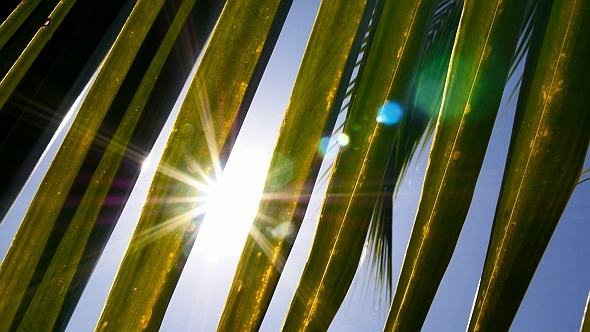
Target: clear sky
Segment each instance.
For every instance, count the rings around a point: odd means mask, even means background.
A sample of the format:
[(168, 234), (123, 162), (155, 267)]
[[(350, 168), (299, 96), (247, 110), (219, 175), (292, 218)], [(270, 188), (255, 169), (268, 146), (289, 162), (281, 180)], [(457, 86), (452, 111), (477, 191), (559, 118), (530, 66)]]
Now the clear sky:
[[(590, 224), (587, 217), (590, 212), (590, 182), (586, 182), (576, 189), (533, 280), (512, 327), (512, 331), (578, 331), (586, 298), (590, 289), (590, 266), (587, 256), (590, 251)], [(424, 331), (463, 331), (466, 327), (484, 260), (503, 170), (516, 100), (503, 100), (472, 204), (453, 258), (441, 285), (424, 326)], [(254, 196), (257, 192), (245, 191), (244, 187), (260, 191), (265, 171), (308, 37), (320, 0), (295, 0), (237, 142), (236, 154), (231, 157), (226, 169), (229, 178), (239, 175), (240, 169), (250, 169), (252, 182), (231, 189), (236, 195), (233, 201)], [(171, 302), (162, 327), (163, 331), (214, 331), (224, 303), (237, 261), (237, 248), (210, 250), (213, 243), (206, 241), (205, 224), (237, 219), (237, 216), (224, 214), (221, 208), (206, 220)], [(72, 318), (67, 331), (88, 331), (93, 330), (136, 222), (154, 171), (155, 161), (161, 151), (154, 151), (133, 192), (132, 200), (125, 210)], [(319, 189), (306, 217), (262, 327), (261, 331), (278, 331), (288, 308), (309, 251), (320, 205)], [(405, 178), (394, 208), (393, 276), (398, 276), (418, 201), (427, 153), (414, 160)], [(357, 278), (346, 300), (331, 327), (330, 331), (381, 331), (386, 317), (388, 303), (379, 305), (372, 288), (362, 290), (363, 279)], [(17, 204), (0, 227), (0, 255), (4, 253), (16, 231), (18, 216), (27, 204), (25, 196), (31, 196), (32, 190), (27, 190), (21, 195), (24, 200)], [(232, 229), (232, 242), (242, 242), (256, 207), (232, 208), (240, 211), (246, 223), (241, 225), (242, 233), (236, 233), (237, 226), (225, 226), (224, 230)], [(156, 146), (162, 147), (166, 138), (162, 135)], [(170, 118), (167, 125), (168, 131), (173, 122)], [(584, 169), (590, 168), (588, 157)]]

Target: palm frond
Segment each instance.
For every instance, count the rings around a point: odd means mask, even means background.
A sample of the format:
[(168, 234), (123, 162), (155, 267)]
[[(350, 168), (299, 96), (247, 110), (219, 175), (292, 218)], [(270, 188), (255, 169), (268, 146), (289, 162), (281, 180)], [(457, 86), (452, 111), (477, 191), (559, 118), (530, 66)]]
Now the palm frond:
[[(538, 0), (529, 0), (526, 8), (522, 26), (520, 30), (519, 38), (515, 52), (511, 62), (508, 78), (509, 79), (513, 76), (516, 70), (518, 65), (522, 62), (530, 44), (531, 38), (533, 33), (534, 19), (536, 9), (538, 5)], [(514, 92), (510, 93), (514, 95)]]
[(387, 302), (392, 294), (391, 258), (393, 231), (392, 219), (394, 195), (401, 183), (410, 160), (424, 136), (429, 136), (433, 130), (432, 120), (440, 106), (446, 76), (452, 47), (462, 7), (462, 1), (454, 1), (440, 0), (435, 6), (431, 15), (427, 35), (423, 45), (419, 66), (417, 70), (408, 110), (403, 116), (398, 131), (390, 158), (381, 184), (380, 193), (372, 218), (368, 238), (368, 244), (373, 261), (372, 270), (382, 287), (378, 287), (376, 291), (384, 290)]
[[(233, 330), (238, 326), (240, 331), (257, 331), (260, 327), (287, 258), (290, 252), (307, 208), (311, 191), (309, 187), (316, 183), (324, 153), (318, 151), (318, 142), (332, 132), (338, 113), (348, 91), (349, 83), (362, 42), (375, 5), (374, 1), (353, 1), (345, 2), (324, 0), (321, 5), (295, 85), (274, 152), (259, 211), (246, 242), (219, 325), (217, 330)], [(287, 181), (277, 181), (279, 175), (288, 165), (293, 165), (293, 172)], [(277, 235), (275, 229), (288, 229), (286, 233)], [(346, 29), (339, 24), (343, 22), (357, 22), (347, 25)], [(314, 125), (309, 122), (310, 117), (315, 119)], [(313, 85), (313, 94), (308, 91)]]
[[(133, 6), (131, 1), (104, 0), (101, 6), (94, 6), (99, 1), (81, 1), (74, 5), (60, 27), (36, 58), (4, 105), (0, 109), (0, 159), (7, 161), (0, 164), (0, 172), (5, 175), (0, 178), (0, 220), (2, 220), (36, 164), (59, 125), (108, 52)], [(11, 53), (20, 53), (32, 35), (40, 27), (39, 21), (47, 18), (50, 8), (44, 8), (52, 1), (44, 1), (39, 5), (43, 10), (36, 10), (13, 37), (5, 49), (0, 50), (0, 73), (6, 74), (11, 60), (17, 61)]]
[(517, 42), (518, 34), (526, 4), (525, 0), (508, 3), (497, 1), (465, 2), (461, 16), (449, 67), (441, 108), (438, 116), (420, 201), (396, 290), (385, 327), (385, 331), (402, 330), (420, 330), (451, 258), (470, 205), (500, 103), (510, 63)]
[[(22, 222), (17, 234), (0, 268), (0, 293), (3, 299), (0, 309), (3, 319), (0, 323), (7, 331), (14, 322), (20, 321), (17, 313), (21, 310), (21, 302), (27, 295), (27, 289), (37, 270), (37, 266), (45, 252), (45, 245), (53, 246), (51, 236), (69, 191), (81, 166), (95, 136), (131, 65), (131, 61), (136, 55), (151, 25), (163, 4), (164, 0), (145, 0), (137, 3), (106, 59), (105, 62), (79, 111), (72, 128), (66, 136), (62, 144)], [(10, 263), (15, 261), (20, 261), (18, 265)]]
[(76, 2), (76, 0), (65, 0), (59, 2), (46, 19), (39, 27), (37, 32), (29, 42), (16, 61), (12, 65), (9, 71), (4, 76), (0, 82), (0, 107), (2, 107), (11, 95), (15, 88), (39, 54), (43, 49), (46, 44), (52, 37), (70, 10)]
[[(218, 176), (231, 148), (234, 131), (240, 127), (271, 53), (292, 1), (272, 0), (253, 0), (246, 3), (232, 0), (227, 2), (205, 51), (177, 116), (174, 127), (151, 185), (150, 193), (96, 328), (108, 327), (116, 330), (159, 329), (171, 296), (198, 231), (203, 217), (203, 208), (196, 203), (206, 195), (208, 181)], [(149, 284), (153, 287), (137, 287), (138, 284)], [(176, 202), (164, 198), (174, 198)]]
[[(50, 264), (46, 268), (35, 294), (23, 315), (20, 325), (32, 329), (43, 328), (64, 329), (70, 315), (80, 295), (80, 290), (88, 281), (89, 273), (85, 273), (85, 279), (80, 274), (82, 270), (90, 271), (96, 264), (98, 255), (104, 248), (108, 236), (102, 236), (102, 241), (98, 241), (97, 237), (91, 238), (98, 228), (108, 235), (114, 226), (140, 170), (141, 161), (130, 159), (122, 173), (118, 171), (128, 150), (137, 149), (141, 156), (143, 146), (128, 146), (133, 135), (142, 134), (146, 140), (150, 141), (149, 133), (144, 131), (148, 128), (137, 129), (147, 102), (162, 74), (172, 48), (179, 41), (184, 43), (188, 40), (179, 40), (181, 30), (196, 4), (196, 0), (183, 2), (163, 39), (152, 36), (154, 31), (161, 30), (163, 23), (156, 21), (148, 36), (154, 38), (149, 42), (159, 46), (148, 68), (113, 137), (108, 140), (108, 145), (87, 187), (72, 219), (69, 223)], [(119, 192), (117, 196), (122, 202), (118, 204), (112, 204), (106, 201), (109, 197), (113, 198), (114, 192)], [(145, 43), (139, 53), (148, 58)], [(92, 256), (84, 255), (92, 242)], [(115, 180), (129, 185), (112, 186)], [(151, 132), (152, 144), (158, 130)], [(158, 97), (167, 89), (158, 90)], [(101, 224), (111, 226), (106, 229)], [(40, 317), (37, 312), (45, 312)], [(133, 75), (138, 78), (143, 75)], [(98, 219), (101, 213), (103, 218)], [(77, 297), (75, 294), (78, 287)]]
[[(530, 0), (528, 1), (523, 22), (520, 31), (519, 38), (515, 52), (512, 59), (508, 76), (507, 81), (513, 78), (517, 71), (518, 66), (523, 64), (528, 50), (530, 46), (531, 40), (533, 33), (534, 21), (535, 13), (537, 9), (539, 1), (537, 0)], [(522, 76), (519, 76), (515, 85), (514, 84), (509, 96), (509, 101), (511, 101), (518, 95), (522, 81)], [(511, 105), (511, 102), (508, 102), (507, 105)]]
[[(423, 39), (427, 30), (428, 20), (435, 1), (419, 1), (389, 2), (385, 1), (365, 69), (359, 83), (359, 87), (344, 125), (344, 133), (350, 137), (350, 146), (338, 154), (322, 209), (310, 255), (284, 324), (284, 329), (307, 330), (326, 330), (342, 302), (356, 272), (368, 231), (370, 220), (379, 195), (378, 190), (390, 155), (382, 151), (391, 151), (398, 127), (399, 117), (388, 118), (387, 112), (380, 114), (380, 109), (392, 107), (394, 113), (399, 116), (400, 110), (407, 109), (413, 74), (417, 64)], [(402, 35), (396, 31), (406, 31)]]
[(590, 27), (587, 23), (590, 18), (590, 3), (577, 0), (556, 0), (540, 11), (537, 28), (541, 31), (532, 42), (529, 56), (535, 60), (526, 64), (523, 85), (524, 92), (519, 97), (507, 161), (481, 280), (469, 325), (469, 331), (504, 330), (509, 328), (547, 246), (579, 178), (590, 141), (590, 113), (586, 97), (590, 92), (587, 75), (577, 69), (582, 67), (590, 51)]
[[(391, 299), (394, 281), (392, 259), (393, 220), (406, 212), (405, 176), (416, 174), (409, 167), (433, 141), (418, 210), (385, 330), (419, 330), (428, 311), (435, 322), (444, 299), (445, 313), (473, 310), (468, 330), (508, 330), (518, 308), (522, 307), (513, 328), (521, 328), (529, 303), (520, 304), (529, 284), (536, 294), (541, 287), (531, 279), (539, 264), (541, 274), (566, 272), (538, 263), (575, 187), (578, 191), (567, 211), (576, 227), (583, 226), (578, 211), (583, 208), (588, 172), (582, 162), (590, 144), (590, 120), (587, 57), (590, 52), (590, 5), (587, 0), (404, 0), (322, 0), (282, 125), (263, 192), (217, 330), (255, 331), (276, 323), (288, 304), (283, 292), (293, 292), (292, 272), (310, 250), (303, 218), (319, 220), (310, 255), (282, 329), (287, 330), (360, 329), (351, 314), (366, 318), (370, 330), (385, 319), (382, 302)], [(229, 179), (234, 167), (224, 167), (291, 5), (310, 6), (304, 13), (311, 22), (319, 1), (263, 0), (71, 0), (4, 0), (0, 6), (0, 235), (0, 248), (9, 246), (8, 234), (20, 225), (0, 269), (0, 330), (65, 330), (72, 315), (72, 330), (89, 316), (99, 319), (97, 330), (159, 330), (179, 330), (177, 314), (204, 318), (205, 329), (215, 329), (214, 313), (222, 303), (201, 297), (200, 289), (212, 271), (198, 247), (196, 260), (186, 260), (196, 239), (224, 243), (199, 228), (207, 210), (212, 224), (235, 219), (233, 215), (219, 218), (210, 201), (230, 182), (243, 188), (259, 187)], [(462, 289), (451, 297), (463, 303), (448, 308), (448, 286), (464, 281), (477, 282), (470, 273), (459, 276), (457, 269), (465, 270), (461, 245), (468, 243), (469, 256), (484, 254), (480, 231), (492, 225), (478, 223), (478, 243), (457, 240), (473, 196), (474, 204), (467, 225), (495, 209), (474, 192), (476, 183), (482, 191), (501, 189), (480, 287), (473, 304)], [(104, 282), (116, 272), (97, 263), (104, 249), (110, 261), (125, 222), (135, 223), (141, 205), (133, 202), (151, 190), (101, 316), (84, 303), (73, 313), (87, 284), (90, 302), (107, 295)], [(504, 116), (493, 123), (502, 86), (510, 107), (518, 100), (503, 182), (499, 188), (498, 154), (510, 137), (496, 131), (513, 122)], [(224, 194), (229, 208), (242, 213), (242, 195)], [(363, 282), (363, 301), (373, 299), (375, 305), (358, 304), (350, 288)], [(585, 285), (576, 286), (573, 309), (581, 313)], [(180, 292), (197, 296), (198, 313), (191, 312)], [(157, 171), (147, 171), (146, 154), (160, 158)], [(284, 93), (276, 83), (270, 99), (260, 90), (264, 105)], [(303, 34), (300, 25), (296, 36), (283, 34), (290, 49)], [(135, 185), (142, 170), (154, 182)], [(163, 127), (175, 123), (168, 138), (159, 134)], [(214, 281), (216, 287), (231, 280), (227, 273)], [(262, 111), (257, 109), (245, 123), (252, 124)], [(492, 127), (498, 136), (485, 148)], [(181, 272), (187, 276), (173, 297)], [(166, 147), (152, 150), (157, 136)], [(215, 24), (206, 52), (200, 52)], [(587, 309), (580, 330), (589, 327)], [(252, 143), (247, 129), (239, 139)], [(291, 73), (293, 62), (280, 70)], [(272, 122), (253, 125), (275, 127)], [(478, 179), (483, 157), (487, 160)]]
[(12, 36), (20, 27), (28, 17), (41, 1), (42, 0), (32, 0), (30, 1), (20, 1), (14, 10), (6, 18), (0, 17), (0, 21), (3, 23), (0, 26), (0, 51), (6, 43)]

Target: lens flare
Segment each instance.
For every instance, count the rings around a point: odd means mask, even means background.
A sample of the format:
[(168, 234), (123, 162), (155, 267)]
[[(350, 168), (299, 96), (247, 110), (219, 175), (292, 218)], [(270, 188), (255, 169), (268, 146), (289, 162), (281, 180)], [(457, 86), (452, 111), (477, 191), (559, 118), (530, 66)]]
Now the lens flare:
[(378, 122), (388, 126), (390, 125), (394, 125), (400, 122), (403, 115), (403, 110), (401, 104), (393, 101), (389, 101), (379, 108), (378, 113), (376, 120)]
[(350, 141), (350, 137), (346, 134), (345, 133), (341, 133), (338, 137), (337, 139), (338, 143), (341, 147), (345, 147), (349, 145)]
[(325, 156), (327, 152), (330, 139), (329, 137), (324, 137), (322, 138), (321, 138), (318, 144), (318, 152), (323, 156)]

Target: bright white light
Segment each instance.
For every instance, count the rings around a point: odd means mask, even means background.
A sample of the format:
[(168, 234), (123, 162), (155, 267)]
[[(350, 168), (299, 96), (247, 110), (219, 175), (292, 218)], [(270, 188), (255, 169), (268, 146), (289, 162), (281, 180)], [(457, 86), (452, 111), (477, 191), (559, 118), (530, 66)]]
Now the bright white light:
[(246, 237), (256, 214), (262, 193), (270, 158), (261, 150), (245, 149), (239, 146), (235, 146), (220, 179), (213, 189), (207, 203), (207, 214), (197, 237), (194, 250), (204, 252), (211, 259), (224, 256), (240, 256)]
[(151, 152), (144, 160), (142, 164), (141, 169), (142, 173), (144, 171), (150, 166), (151, 162)]
[(350, 139), (348, 135), (344, 133), (341, 133), (338, 137), (337, 139), (340, 146), (344, 147), (348, 145), (350, 143)]
[(384, 105), (379, 108), (377, 118), (376, 116), (376, 121), (383, 124), (387, 126), (398, 124), (401, 120), (403, 116), (403, 109), (401, 104), (397, 102), (393, 101), (387, 101)]

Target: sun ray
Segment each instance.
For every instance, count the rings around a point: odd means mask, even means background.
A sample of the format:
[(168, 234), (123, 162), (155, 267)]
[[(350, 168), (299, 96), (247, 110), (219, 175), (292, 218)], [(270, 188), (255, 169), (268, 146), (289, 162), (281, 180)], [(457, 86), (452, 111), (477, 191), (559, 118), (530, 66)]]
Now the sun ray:
[[(181, 182), (206, 193), (211, 190), (211, 186), (203, 183), (197, 180), (191, 175), (166, 165), (160, 165), (157, 172), (159, 172)], [(204, 179), (209, 179), (208, 176), (203, 176)], [(206, 180), (207, 182), (210, 180)]]
[(202, 205), (200, 206), (189, 210), (176, 216), (171, 218), (164, 222), (153, 227), (148, 230), (141, 233), (137, 236), (138, 239), (136, 249), (138, 249), (160, 237), (168, 234), (178, 227), (182, 227), (186, 230), (187, 229), (192, 228), (194, 219), (205, 214), (206, 210), (206, 206)]

